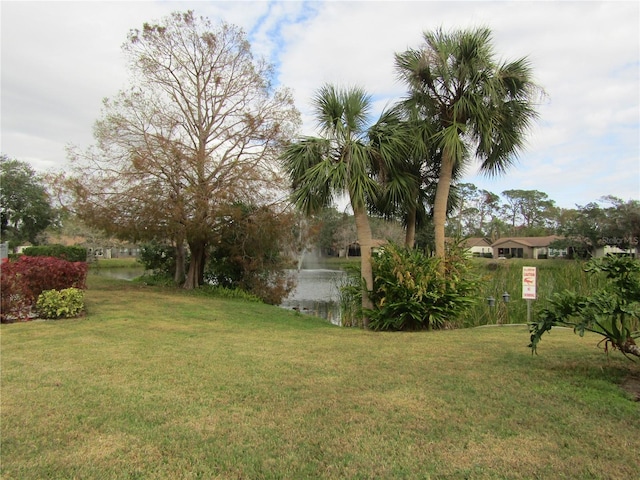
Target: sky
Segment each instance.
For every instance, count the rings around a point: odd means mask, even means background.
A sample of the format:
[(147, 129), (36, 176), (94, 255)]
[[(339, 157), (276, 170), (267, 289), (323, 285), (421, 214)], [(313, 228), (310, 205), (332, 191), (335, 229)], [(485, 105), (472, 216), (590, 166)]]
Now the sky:
[(325, 83), (362, 87), (371, 94), (376, 104), (371, 121), (406, 93), (406, 88), (396, 77), (393, 54), (420, 47), (425, 31), (490, 27), (497, 59), (511, 61), (526, 56), (531, 63), (535, 80), (547, 94), (538, 107), (539, 116), (515, 165), (499, 178), (486, 178), (471, 166), (462, 180), (497, 194), (510, 189), (537, 190), (545, 193), (562, 208), (575, 208), (611, 194), (624, 200), (640, 199), (640, 1), (496, 1), (404, 1), (231, 1), (0, 1), (1, 62), (0, 149), (3, 154), (30, 163), (37, 172), (66, 169), (66, 145), (85, 148), (93, 144), (92, 125), (100, 117), (102, 98), (114, 96), (130, 82), (121, 48), (129, 30), (160, 19), (174, 11), (193, 10), (197, 14), (243, 27), (256, 56), (263, 56), (276, 66), (277, 83), (291, 89), (304, 122), (300, 134), (316, 134), (310, 101), (315, 91)]

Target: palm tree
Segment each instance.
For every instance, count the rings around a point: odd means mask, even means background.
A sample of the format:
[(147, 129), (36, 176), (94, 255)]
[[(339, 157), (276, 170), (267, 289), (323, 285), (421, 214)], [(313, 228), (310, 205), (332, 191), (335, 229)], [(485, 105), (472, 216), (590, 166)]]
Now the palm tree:
[(468, 152), (473, 152), (480, 161), (480, 170), (491, 176), (505, 172), (514, 162), (518, 151), (523, 145), (526, 132), (537, 115), (534, 106), (541, 90), (533, 83), (530, 63), (524, 58), (508, 63), (498, 63), (494, 58), (490, 29), (480, 28), (474, 30), (446, 33), (442, 30), (424, 33), (424, 45), (418, 49), (410, 49), (395, 56), (397, 74), (409, 86), (409, 93), (404, 102), (407, 108), (416, 108), (423, 121), (436, 125), (432, 140), (441, 152), (441, 160), (433, 209), (433, 218), (435, 233), (435, 255), (441, 258), (445, 258), (445, 226), (450, 188), (455, 170), (464, 168)]
[[(442, 154), (441, 150), (433, 141), (433, 133), (437, 129), (429, 122), (419, 119), (415, 109), (406, 109), (408, 105), (400, 103), (383, 114), (378, 122), (370, 131), (371, 141), (377, 146), (380, 133), (386, 134), (384, 138), (388, 139), (391, 134), (404, 148), (398, 150), (403, 156), (396, 155), (382, 165), (388, 171), (376, 172), (383, 183), (383, 191), (374, 207), (376, 211), (386, 217), (401, 220), (405, 228), (405, 248), (414, 248), (415, 244), (416, 229), (426, 224), (431, 216), (437, 186)], [(456, 182), (462, 173), (457, 164), (452, 173), (452, 181)], [(452, 208), (455, 191), (450, 192), (448, 212)]]
[(370, 143), (377, 148), (383, 147), (390, 133), (407, 147), (391, 155), (386, 163), (374, 163), (373, 167), (376, 176), (382, 184), (382, 188), (375, 202), (371, 207), (376, 213), (388, 218), (401, 220), (405, 228), (405, 247), (413, 248), (415, 240), (415, 228), (420, 218), (425, 217), (423, 195), (424, 191), (421, 187), (424, 181), (423, 161), (425, 146), (420, 126), (415, 122), (410, 122), (405, 116), (400, 106), (396, 106), (390, 110), (384, 112), (379, 120), (369, 131)]
[[(339, 89), (331, 85), (323, 85), (312, 100), (321, 137), (305, 137), (289, 145), (282, 154), (283, 166), (293, 184), (292, 201), (305, 213), (310, 214), (330, 205), (337, 196), (347, 193), (353, 210), (361, 253), (361, 274), (365, 284), (362, 293), (362, 309), (373, 309), (369, 293), (374, 288), (371, 262), (372, 235), (366, 206), (379, 194), (379, 183), (373, 174), (375, 165), (379, 165), (395, 154), (400, 147), (400, 142), (389, 134), (391, 129), (377, 129), (386, 131), (377, 138), (377, 143), (370, 141), (370, 130), (367, 124), (372, 98), (360, 88)], [(365, 314), (363, 325), (368, 328), (368, 319)]]

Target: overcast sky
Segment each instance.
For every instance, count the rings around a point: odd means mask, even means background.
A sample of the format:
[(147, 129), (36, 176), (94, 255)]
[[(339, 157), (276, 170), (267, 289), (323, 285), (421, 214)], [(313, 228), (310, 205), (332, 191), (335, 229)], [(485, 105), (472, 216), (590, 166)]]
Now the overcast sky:
[(540, 117), (517, 164), (499, 179), (486, 179), (470, 170), (464, 180), (498, 194), (507, 189), (540, 190), (562, 207), (571, 208), (612, 194), (625, 200), (640, 199), (640, 79), (640, 2), (548, 2), (492, 2), (478, 1), (456, 2), (347, 2), (343, 1), (317, 2), (221, 2), (217, 1), (175, 2), (141, 1), (28, 2), (0, 1), (1, 39), (1, 151), (10, 157), (30, 162), (38, 172), (66, 166), (65, 145), (88, 146), (92, 143), (92, 126), (100, 114), (101, 101), (127, 85), (127, 73), (120, 48), (129, 30), (160, 19), (172, 11), (190, 9), (215, 21), (219, 19), (241, 26), (247, 33), (256, 55), (264, 56), (277, 66), (278, 82), (292, 89), (304, 120), (303, 134), (314, 133), (308, 104), (315, 90), (326, 82), (342, 86), (360, 85), (374, 96), (378, 111), (403, 96), (406, 88), (395, 79), (393, 53), (420, 46), (423, 32), (441, 27), (447, 30), (483, 26), (492, 29), (497, 56), (508, 61), (527, 56), (532, 64), (536, 81), (546, 90), (547, 98), (539, 108)]

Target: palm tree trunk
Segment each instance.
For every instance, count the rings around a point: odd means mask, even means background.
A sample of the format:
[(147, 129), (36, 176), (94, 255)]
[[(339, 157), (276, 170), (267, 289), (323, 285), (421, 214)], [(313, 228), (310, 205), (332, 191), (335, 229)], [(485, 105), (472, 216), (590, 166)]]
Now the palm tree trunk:
[(634, 338), (628, 337), (625, 342), (620, 345), (620, 349), (622, 352), (634, 355), (638, 357), (640, 357), (640, 346), (637, 345), (633, 339)]
[(408, 209), (406, 222), (405, 243), (405, 247), (409, 249), (413, 249), (415, 245), (416, 225), (416, 208), (417, 207), (413, 206)]
[[(437, 258), (444, 259), (446, 255), (445, 244), (445, 226), (447, 210), (447, 206), (454, 165), (452, 153), (446, 148), (443, 153), (434, 203), (434, 211), (433, 216), (435, 239), (435, 255)], [(445, 265), (441, 261), (439, 269), (443, 274)]]
[[(364, 207), (356, 207), (352, 205), (354, 212), (358, 242), (360, 246), (361, 254), (361, 275), (365, 282), (366, 288), (362, 293), (362, 308), (372, 310), (373, 304), (369, 292), (373, 291), (373, 276), (371, 259), (372, 235), (367, 213)], [(363, 327), (368, 330), (369, 323), (369, 319), (366, 313), (363, 317)]]

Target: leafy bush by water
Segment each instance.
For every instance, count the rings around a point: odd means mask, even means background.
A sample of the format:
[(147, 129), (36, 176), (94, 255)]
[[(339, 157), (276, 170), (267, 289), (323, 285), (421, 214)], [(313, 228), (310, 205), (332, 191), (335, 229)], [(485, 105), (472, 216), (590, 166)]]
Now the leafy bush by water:
[(150, 270), (156, 275), (162, 275), (173, 276), (176, 266), (176, 256), (175, 247), (155, 241), (141, 245), (139, 257), (139, 261), (144, 266), (145, 270)]
[(370, 312), (370, 327), (375, 330), (428, 330), (454, 327), (459, 316), (475, 302), (476, 278), (470, 271), (468, 261), (459, 252), (450, 251), (445, 261), (445, 275), (439, 273), (440, 259), (428, 256), (419, 250), (405, 248), (390, 244), (373, 262), (374, 276), (374, 289), (372, 293), (372, 299), (376, 308)]
[[(457, 248), (452, 248), (445, 262), (445, 275), (440, 274), (438, 270), (441, 260), (426, 255), (420, 251), (391, 244), (386, 246), (383, 251), (372, 259), (374, 279), (374, 288), (370, 295), (375, 309), (366, 312), (370, 320), (369, 327), (374, 330), (426, 330), (456, 327), (460, 325), (459, 317), (477, 301), (477, 277), (471, 270), (469, 262)], [(341, 289), (342, 305), (342, 323), (349, 325), (350, 318), (357, 318), (361, 287), (352, 279), (358, 277), (351, 275), (352, 281)]]

